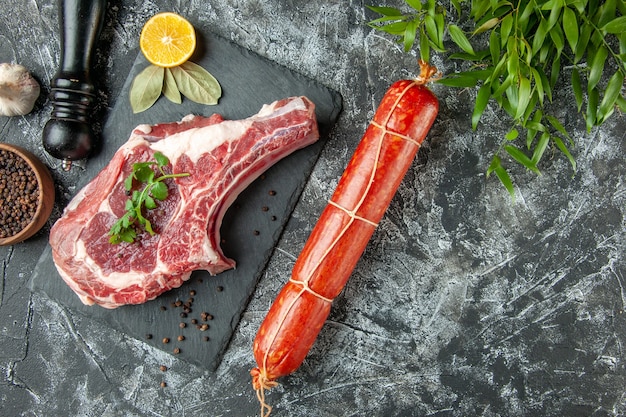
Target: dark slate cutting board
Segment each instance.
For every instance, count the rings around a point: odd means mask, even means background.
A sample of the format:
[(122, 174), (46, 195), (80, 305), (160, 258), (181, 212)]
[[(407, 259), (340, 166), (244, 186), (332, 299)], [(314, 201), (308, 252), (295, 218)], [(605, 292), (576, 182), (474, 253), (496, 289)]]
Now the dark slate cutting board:
[(201, 52), (190, 59), (205, 68), (217, 78), (223, 88), (223, 95), (217, 106), (202, 106), (183, 98), (183, 105), (174, 105), (162, 96), (153, 107), (142, 113), (132, 114), (127, 94), (133, 78), (148, 65), (143, 56), (139, 54), (113, 111), (105, 124), (102, 151), (88, 162), (80, 188), (96, 175), (108, 162), (119, 146), (127, 140), (132, 129), (139, 124), (176, 121), (190, 113), (206, 115), (221, 113), (226, 119), (241, 119), (256, 113), (262, 105), (289, 96), (305, 95), (315, 103), (321, 136), (318, 142), (287, 157), (270, 169), (242, 193), (227, 212), (221, 228), (224, 253), (238, 262), (236, 268), (213, 277), (203, 271), (195, 271), (188, 282), (148, 303), (109, 310), (96, 306), (84, 306), (59, 276), (53, 263), (49, 246), (41, 256), (31, 279), (31, 289), (40, 291), (74, 311), (103, 322), (118, 330), (192, 363), (213, 370), (217, 367), (243, 311), (266, 265), (286, 222), (298, 199), (328, 134), (341, 109), (341, 95), (311, 80), (282, 67), (215, 35), (204, 33), (200, 46)]

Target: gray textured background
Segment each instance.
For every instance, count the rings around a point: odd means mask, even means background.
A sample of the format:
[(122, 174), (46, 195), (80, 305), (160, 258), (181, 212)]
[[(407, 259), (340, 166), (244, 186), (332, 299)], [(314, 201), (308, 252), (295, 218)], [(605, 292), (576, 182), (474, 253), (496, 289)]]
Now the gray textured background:
[[(557, 153), (544, 159), (542, 177), (513, 168), (517, 199), (513, 204), (496, 180), (484, 178), (489, 158), (507, 128), (496, 108), (488, 108), (481, 130), (472, 133), (469, 120), (474, 92), (432, 87), (441, 100), (440, 114), (422, 151), (411, 169), (304, 365), (267, 396), (277, 416), (611, 416), (626, 415), (626, 318), (625, 203), (626, 199), (625, 118), (616, 114), (601, 128), (586, 134), (583, 121), (563, 104), (569, 104), (566, 87), (556, 95), (556, 109), (574, 135), (579, 170), (573, 178), (567, 161)], [(195, 20), (212, 22), (214, 32), (342, 93), (345, 106), (217, 372), (211, 373), (77, 315), (44, 296), (29, 292), (27, 285), (35, 261), (46, 244), (46, 230), (24, 244), (0, 248), (0, 352), (2, 416), (250, 416), (259, 412), (247, 371), (254, 366), (250, 343), (272, 300), (287, 278), (294, 261), (386, 88), (397, 79), (415, 75), (415, 57), (404, 53), (392, 40), (369, 29), (365, 23), (372, 18), (362, 1), (244, 0), (211, 1), (115, 0), (110, 2), (94, 66), (100, 102), (95, 119), (105, 120), (136, 56), (139, 33), (144, 22), (157, 11), (174, 10)], [(47, 92), (59, 58), (56, 2), (50, 0), (3, 0), (0, 12), (0, 62), (19, 62), (30, 68)], [(43, 94), (34, 111), (26, 117), (0, 118), (1, 141), (19, 143), (39, 154), (59, 183), (60, 205), (76, 191), (71, 186), (80, 170), (66, 174), (40, 150), (40, 134), (51, 109)], [(435, 58), (433, 62), (444, 71), (454, 70), (451, 63)]]

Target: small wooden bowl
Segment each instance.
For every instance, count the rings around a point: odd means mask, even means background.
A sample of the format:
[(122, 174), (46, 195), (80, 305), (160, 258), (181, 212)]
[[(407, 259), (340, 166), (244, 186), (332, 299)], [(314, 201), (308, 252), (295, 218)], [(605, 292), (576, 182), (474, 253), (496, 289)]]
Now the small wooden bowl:
[(50, 217), (54, 205), (55, 197), (55, 188), (53, 180), (46, 166), (34, 155), (30, 152), (18, 146), (4, 143), (0, 143), (0, 150), (4, 150), (15, 154), (27, 162), (29, 166), (34, 172), (39, 188), (39, 193), (36, 212), (31, 220), (21, 231), (14, 235), (4, 238), (0, 238), (0, 246), (11, 245), (24, 241), (40, 230)]

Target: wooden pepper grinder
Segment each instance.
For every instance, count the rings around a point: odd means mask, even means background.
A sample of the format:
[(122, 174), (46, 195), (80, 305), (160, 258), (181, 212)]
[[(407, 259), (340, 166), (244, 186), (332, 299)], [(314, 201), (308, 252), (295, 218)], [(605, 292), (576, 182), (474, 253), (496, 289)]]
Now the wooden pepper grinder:
[(90, 114), (96, 97), (89, 73), (90, 68), (91, 54), (101, 29), (105, 14), (106, 0), (59, 0), (58, 4), (59, 8), (60, 42), (61, 51), (60, 68), (51, 82), (51, 90), (50, 97), (53, 107), (50, 119), (46, 124), (43, 131), (43, 147), (50, 155), (61, 160), (63, 169), (69, 171), (73, 161), (86, 158), (98, 147), (99, 143), (90, 126)]

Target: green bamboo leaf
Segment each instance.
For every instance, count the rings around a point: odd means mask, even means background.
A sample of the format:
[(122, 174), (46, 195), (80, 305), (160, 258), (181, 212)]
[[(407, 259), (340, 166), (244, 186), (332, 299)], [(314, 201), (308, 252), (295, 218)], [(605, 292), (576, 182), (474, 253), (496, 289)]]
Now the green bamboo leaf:
[(397, 17), (402, 16), (402, 12), (399, 9), (391, 7), (383, 6), (374, 6), (366, 5), (367, 8), (375, 12), (384, 16), (390, 16)]
[(597, 124), (602, 124), (614, 111), (617, 99), (620, 95), (621, 90), (624, 82), (624, 76), (621, 71), (617, 70), (613, 75), (608, 82), (601, 102), (599, 108), (597, 116), (598, 120)]
[(586, 116), (585, 118), (587, 131), (590, 132), (592, 128), (596, 123), (597, 117), (597, 108), (599, 100), (599, 93), (597, 89), (593, 89), (588, 92), (588, 99), (586, 112)]
[(548, 132), (544, 132), (540, 137), (538, 142), (533, 151), (532, 162), (535, 167), (539, 163), (548, 145), (550, 139), (550, 135)]
[[(610, 22), (615, 19), (616, 9), (616, 0), (604, 0), (599, 8), (597, 18), (593, 21), (597, 22), (597, 26), (603, 27)], [(621, 2), (622, 0), (618, 0)]]
[(479, 62), (483, 60), (487, 56), (489, 56), (489, 51), (487, 50), (482, 50), (484, 51), (480, 51), (475, 54), (470, 54), (463, 52), (454, 53), (449, 55), (449, 59), (457, 59), (465, 61), (470, 61)]
[(547, 130), (541, 122), (543, 116), (543, 112), (539, 108), (533, 115), (532, 120), (527, 120), (524, 126), (527, 130), (526, 142), (526, 146), (529, 150), (538, 132), (543, 132)]
[(626, 61), (626, 32), (622, 32), (621, 34), (617, 35), (616, 35), (618, 39), (619, 43), (619, 47), (620, 57), (622, 61)]
[(616, 105), (622, 112), (626, 112), (626, 98), (620, 95), (617, 99), (616, 101)]
[(489, 44), (490, 48), (491, 60), (492, 63), (498, 62), (500, 58), (501, 50), (500, 38), (498, 32), (494, 30), (495, 31), (491, 31), (490, 36)]
[(501, 159), (496, 155), (494, 155), (490, 164), (486, 172), (486, 176), (489, 177), (495, 170), (499, 166), (501, 166)]
[(491, 93), (491, 85), (488, 83), (484, 83), (480, 88), (477, 94), (475, 102), (474, 110), (472, 116), (472, 128), (475, 130), (482, 115), (484, 111), (487, 106)]
[(516, 114), (515, 115), (515, 119), (520, 119), (526, 111), (530, 100), (531, 94), (531, 84), (529, 79), (523, 76), (520, 76), (519, 83), (518, 98)]
[(581, 15), (586, 13), (586, 8), (588, 1), (589, 0), (571, 0), (567, 2), (569, 5), (574, 6), (577, 11)]
[(519, 132), (517, 129), (513, 128), (505, 135), (505, 139), (509, 141), (511, 141), (515, 140), (519, 136)]
[(500, 35), (503, 41), (506, 39), (508, 39), (511, 34), (514, 23), (514, 17), (512, 13), (506, 16), (502, 21), (500, 25)]
[(501, 83), (496, 81), (497, 82), (492, 83), (492, 90), (491, 97), (497, 101), (500, 106), (502, 106), (502, 102), (505, 93), (508, 89), (513, 83), (516, 77), (512, 74), (509, 74), (505, 80)]
[(547, 30), (551, 32), (552, 29), (556, 24), (561, 16), (561, 14), (563, 7), (563, 0), (558, 0), (554, 2), (554, 6), (550, 7), (550, 14), (548, 20), (548, 25)]
[(529, 21), (530, 16), (533, 14), (537, 5), (535, 1), (531, 0), (526, 3), (522, 12), (518, 18), (518, 25), (523, 32), (524, 32)]
[(541, 48), (544, 44), (545, 38), (548, 33), (548, 23), (546, 19), (542, 19), (537, 27), (533, 39), (532, 50), (536, 56), (541, 50)]
[(577, 68), (574, 68), (572, 72), (571, 81), (572, 86), (578, 112), (580, 112), (582, 107), (583, 101), (583, 91), (580, 74)]
[(443, 13), (438, 13), (434, 16), (437, 29), (437, 37), (438, 41), (437, 46), (440, 51), (445, 51), (444, 43), (443, 42), (446, 25), (445, 17)]
[(558, 149), (566, 156), (570, 163), (573, 169), (574, 173), (575, 173), (577, 169), (577, 165), (575, 159), (571, 154), (569, 150), (563, 142), (558, 136), (553, 136), (552, 139), (555, 143)]
[(504, 148), (507, 153), (517, 162), (523, 166), (539, 175), (540, 175), (540, 172), (531, 159), (522, 151), (518, 148), (513, 145), (505, 145)]
[(574, 62), (575, 63), (581, 62), (580, 61), (587, 51), (587, 49), (593, 28), (593, 26), (589, 24), (585, 24), (580, 27), (580, 32), (579, 37), (576, 48)]
[(404, 51), (406, 52), (410, 51), (414, 43), (416, 35), (418, 22), (417, 20), (413, 20), (408, 22), (405, 30), (403, 39)]
[(179, 66), (172, 68), (172, 72), (179, 90), (185, 96), (195, 102), (202, 104), (212, 105), (216, 104), (221, 96), (221, 88), (218, 82), (210, 73), (200, 66), (190, 61), (187, 61)]
[(535, 87), (537, 94), (537, 96), (541, 106), (545, 105), (544, 104), (544, 98), (545, 94), (543, 86), (543, 81), (541, 75), (537, 70), (536, 68), (532, 67), (530, 67), (531, 72), (532, 76), (532, 80), (534, 81)]
[(182, 104), (182, 98), (180, 92), (177, 87), (176, 82), (173, 76), (170, 68), (165, 68), (163, 88), (162, 91), (165, 97), (174, 103), (178, 104)]
[(560, 4), (561, 0), (549, 0), (542, 4), (540, 9), (543, 10), (551, 10), (555, 8)]
[(546, 118), (552, 126), (555, 129), (565, 137), (567, 138), (573, 143), (572, 139), (569, 134), (559, 120), (552, 116), (546, 114)]
[(576, 46), (578, 41), (579, 33), (579, 29), (578, 22), (576, 16), (576, 12), (570, 8), (566, 7), (563, 12), (563, 31), (572, 51), (576, 51)]
[(488, 169), (486, 175), (488, 179), (491, 173), (495, 173), (498, 178), (502, 184), (509, 193), (512, 199), (516, 198), (515, 197), (513, 184), (505, 168), (501, 165), (501, 161), (499, 157), (495, 154)]
[[(461, 2), (465, 0), (451, 0), (451, 2), (456, 11), (458, 16), (460, 17), (462, 13), (462, 7)], [(421, 1), (419, 0), (414, 0), (417, 1)]]
[(500, 22), (500, 18), (495, 17), (486, 21), (473, 31), (473, 35), (479, 34), (487, 31), (495, 27)]
[(547, 76), (543, 70), (539, 67), (536, 68), (536, 69), (540, 75), (542, 83), (543, 88), (546, 96), (547, 96), (549, 101), (552, 102), (552, 91), (553, 89)]
[(435, 45), (439, 45), (438, 32), (437, 25), (436, 25), (434, 17), (430, 15), (426, 15), (423, 19), (424, 27), (429, 38)]
[(563, 50), (565, 45), (565, 41), (563, 32), (560, 26), (557, 25), (552, 28), (549, 33), (556, 50), (557, 55), (561, 54)]
[(403, 36), (405, 29), (406, 31), (407, 21), (401, 21), (397, 22), (395, 21), (392, 23), (388, 23), (383, 26), (376, 27), (376, 29), (384, 32), (394, 36)]
[(420, 26), (420, 35), (419, 39), (420, 45), (420, 58), (425, 61), (428, 62), (430, 61), (430, 44), (427, 36), (423, 27), (424, 26)]
[(419, 12), (422, 8), (422, 4), (421, 0), (406, 0), (406, 3), (415, 10)]
[(590, 72), (588, 78), (588, 84), (587, 86), (588, 92), (596, 87), (602, 75), (605, 63), (609, 53), (608, 49), (604, 46), (600, 46), (595, 53), (592, 61), (590, 67)]
[(470, 15), (474, 21), (478, 21), (487, 13), (490, 8), (490, 4), (489, 1), (472, 1), (471, 4)]
[(469, 76), (465, 76), (461, 74), (456, 75), (447, 76), (438, 80), (437, 83), (447, 86), (452, 87), (469, 88), (477, 86), (478, 81), (477, 79)]
[(461, 48), (466, 53), (474, 55), (475, 53), (473, 48), (471, 44), (465, 34), (458, 26), (454, 24), (449, 24), (448, 28), (451, 38), (455, 44)]
[(164, 68), (153, 65), (150, 65), (139, 73), (134, 79), (130, 89), (129, 96), (131, 107), (134, 113), (138, 113), (146, 110), (152, 106), (158, 99), (160, 97), (163, 86), (164, 74)]
[(557, 84), (558, 78), (560, 73), (561, 65), (561, 60), (560, 55), (556, 55), (558, 56), (554, 57), (552, 62), (551, 69), (550, 86), (552, 90)]

